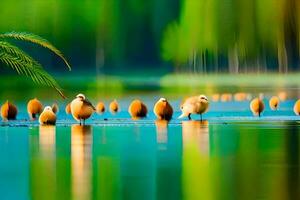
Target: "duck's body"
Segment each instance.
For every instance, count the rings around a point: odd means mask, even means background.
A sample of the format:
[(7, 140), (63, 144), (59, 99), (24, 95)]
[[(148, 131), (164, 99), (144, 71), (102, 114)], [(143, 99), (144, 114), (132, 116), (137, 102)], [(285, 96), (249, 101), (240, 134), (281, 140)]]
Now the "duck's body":
[(209, 103), (207, 97), (203, 95), (198, 95), (200, 96), (195, 96), (187, 98), (181, 107), (182, 113), (180, 117), (178, 118), (189, 117), (187, 118), (191, 119), (191, 114), (200, 114), (201, 118), (201, 122), (202, 120), (202, 113), (203, 115), (207, 111), (209, 107)]
[(39, 117), (39, 123), (42, 125), (55, 125), (56, 121), (56, 114), (53, 112), (52, 107), (48, 106), (47, 105)]
[(141, 101), (137, 99), (133, 101), (132, 101), (128, 109), (129, 114), (130, 114), (133, 119), (146, 117), (148, 110), (146, 105)]
[(99, 101), (96, 107), (97, 113), (102, 114), (105, 112), (105, 104), (104, 103), (100, 101), (100, 103)]
[(117, 101), (115, 100), (111, 102), (109, 106), (110, 112), (114, 114), (118, 112), (119, 110), (119, 105)]
[(269, 105), (272, 111), (273, 110), (277, 110), (279, 106), (280, 101), (279, 97), (275, 96), (273, 96), (269, 101)]
[(157, 118), (161, 120), (171, 120), (173, 113), (173, 109), (171, 105), (169, 103), (165, 98), (161, 98), (155, 103), (153, 111)]
[(8, 101), (5, 102), (7, 103), (4, 103), (1, 107), (1, 116), (3, 120), (15, 120), (18, 112), (17, 107), (13, 104)]
[(264, 106), (265, 108), (263, 101), (262, 102), (261, 98), (257, 98), (253, 99), (250, 103), (250, 108), (253, 114), (257, 116), (258, 114), (259, 118), (261, 114), (264, 110)]
[(87, 100), (83, 94), (78, 94), (75, 99), (71, 102), (71, 112), (74, 119), (80, 122), (81, 125), (81, 121), (82, 119), (84, 124), (85, 120), (89, 118), (96, 110), (92, 104)]
[(296, 115), (300, 115), (300, 99), (296, 101), (294, 105), (294, 111)]
[(32, 120), (36, 119), (37, 115), (39, 115), (43, 110), (43, 106), (41, 102), (36, 98), (35, 98), (31, 100), (30, 100), (27, 105), (27, 111), (29, 115), (29, 116)]

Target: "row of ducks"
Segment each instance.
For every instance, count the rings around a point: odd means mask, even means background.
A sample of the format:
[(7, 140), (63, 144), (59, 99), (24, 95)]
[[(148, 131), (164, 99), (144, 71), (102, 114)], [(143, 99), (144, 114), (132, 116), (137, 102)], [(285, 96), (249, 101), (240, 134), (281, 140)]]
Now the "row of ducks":
[[(239, 102), (244, 101), (249, 101), (252, 99), (252, 95), (249, 93), (242, 92), (238, 92), (233, 94), (231, 93), (222, 93), (220, 94), (216, 93), (211, 95), (211, 100), (214, 102), (226, 102), (235, 101)], [(282, 91), (277, 93), (277, 97), (282, 101), (284, 101), (286, 100), (288, 95), (287, 94), (285, 91)], [(265, 94), (261, 93), (259, 95), (262, 99), (264, 95)]]
[[(81, 124), (95, 112), (101, 113), (105, 112), (105, 106), (103, 102), (99, 102), (95, 108), (91, 102), (82, 94), (78, 94), (74, 100), (66, 106), (65, 110), (67, 114), (72, 114), (73, 118)], [(28, 102), (27, 107), (28, 116), (33, 120), (37, 119), (38, 114), (39, 116), (39, 124), (56, 124), (56, 114), (58, 111), (58, 105), (54, 104), (51, 106), (46, 106), (44, 109), (42, 104), (36, 97)], [(191, 120), (191, 114), (199, 114), (202, 122), (202, 115), (209, 109), (209, 101), (205, 95), (201, 95), (197, 96), (193, 96), (185, 99), (180, 107), (182, 114), (177, 118), (182, 118), (187, 117)], [(155, 104), (153, 110), (154, 113), (159, 120), (171, 120), (173, 115), (173, 109), (170, 103), (164, 98), (160, 98)], [(148, 110), (146, 105), (140, 100), (137, 99), (132, 101), (128, 109), (129, 113), (133, 119), (137, 119), (146, 117)], [(16, 119), (17, 113), (18, 111), (15, 105), (7, 101), (7, 102), (2, 105), (1, 110), (1, 117), (5, 120), (11, 120)], [(264, 103), (261, 98), (255, 98), (250, 103), (250, 108), (253, 114), (257, 116), (260, 116), (265, 107)], [(279, 97), (273, 96), (269, 101), (269, 105), (272, 110), (277, 110), (280, 103)], [(118, 112), (119, 108), (118, 102), (115, 100), (110, 103), (109, 108), (112, 113)], [(294, 104), (294, 111), (296, 115), (300, 115), (300, 99)]]

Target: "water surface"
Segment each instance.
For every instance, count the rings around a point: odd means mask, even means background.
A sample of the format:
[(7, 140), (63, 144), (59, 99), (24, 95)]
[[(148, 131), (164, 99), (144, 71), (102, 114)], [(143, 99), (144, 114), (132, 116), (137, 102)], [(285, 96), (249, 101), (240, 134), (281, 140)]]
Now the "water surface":
[[(293, 100), (289, 100), (281, 104), (279, 111), (273, 112), (268, 107), (261, 118), (253, 117), (248, 107), (250, 102), (243, 102), (211, 103), (211, 111), (204, 115), (204, 122), (197, 121), (199, 116), (192, 116), (194, 121), (180, 121), (175, 118), (179, 115), (179, 100), (171, 102), (175, 109), (174, 119), (169, 123), (155, 120), (154, 114), (150, 111), (147, 118), (137, 121), (131, 120), (127, 112), (128, 100), (120, 99), (121, 112), (116, 115), (108, 113), (101, 115), (94, 114), (85, 126), (79, 126), (71, 117), (65, 114), (62, 105), (59, 113), (57, 126), (39, 126), (37, 122), (28, 121), (24, 102), (19, 104), (20, 114), (17, 121), (7, 122), (1, 122), (0, 133), (0, 185), (1, 199), (136, 199), (299, 199), (300, 177), (299, 169), (300, 149), (300, 124), (299, 117), (294, 116), (292, 110)], [(155, 103), (150, 100), (146, 102), (149, 108)]]

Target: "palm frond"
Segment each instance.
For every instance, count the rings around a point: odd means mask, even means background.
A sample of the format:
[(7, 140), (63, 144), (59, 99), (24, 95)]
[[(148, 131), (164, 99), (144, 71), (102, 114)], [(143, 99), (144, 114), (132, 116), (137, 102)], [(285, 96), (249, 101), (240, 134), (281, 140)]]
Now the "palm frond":
[(62, 59), (67, 66), (70, 71), (71, 71), (71, 67), (70, 65), (60, 50), (59, 50), (47, 40), (37, 35), (29, 33), (23, 32), (7, 32), (9, 33), (0, 34), (0, 38), (10, 38), (14, 39), (19, 40), (30, 42), (41, 46), (48, 49), (54, 53)]
[(54, 80), (54, 78), (44, 70), (40, 64), (31, 57), (17, 47), (6, 42), (0, 42), (0, 61), (10, 67), (14, 70), (19, 74), (21, 74), (31, 78), (35, 83), (52, 87), (53, 88), (64, 98), (65, 98), (58, 83)]

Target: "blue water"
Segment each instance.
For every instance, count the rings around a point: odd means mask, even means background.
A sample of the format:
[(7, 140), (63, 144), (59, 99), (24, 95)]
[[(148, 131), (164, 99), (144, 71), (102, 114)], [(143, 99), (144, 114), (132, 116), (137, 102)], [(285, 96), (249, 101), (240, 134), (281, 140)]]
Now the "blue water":
[[(56, 126), (39, 126), (38, 121), (28, 121), (25, 103), (17, 103), (19, 110), (18, 121), (1, 122), (0, 131), (0, 185), (1, 199), (299, 199), (300, 175), (300, 121), (299, 116), (295, 116), (292, 109), (295, 100), (289, 100), (282, 103), (278, 111), (271, 111), (266, 102), (266, 109), (261, 118), (253, 117), (249, 109), (249, 102), (212, 102), (208, 113), (204, 114), (205, 122), (181, 120), (175, 119), (180, 115), (179, 108), (180, 100), (170, 101), (175, 110), (174, 119), (168, 124), (156, 120), (152, 110), (155, 101), (146, 101), (149, 111), (147, 118), (135, 121), (131, 120), (127, 110), (130, 101), (126, 99), (119, 100), (121, 111), (114, 116), (108, 112), (103, 115), (94, 114), (91, 119), (87, 120), (86, 126), (79, 126), (75, 120), (64, 112), (64, 104), (60, 103), (60, 109)], [(199, 119), (198, 115), (193, 115), (192, 119)]]

